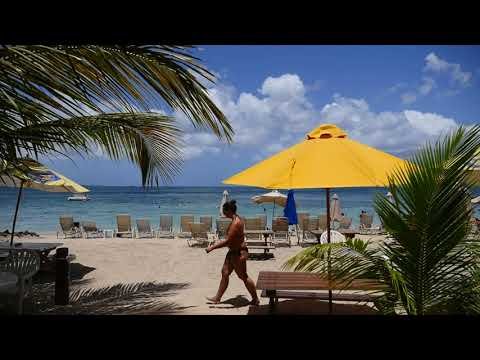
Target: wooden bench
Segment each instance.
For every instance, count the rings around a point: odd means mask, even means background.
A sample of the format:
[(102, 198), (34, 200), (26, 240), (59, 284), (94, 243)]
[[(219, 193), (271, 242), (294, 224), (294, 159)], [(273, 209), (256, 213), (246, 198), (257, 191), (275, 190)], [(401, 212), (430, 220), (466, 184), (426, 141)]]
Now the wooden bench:
[[(260, 271), (256, 286), (257, 290), (263, 290), (261, 296), (270, 298), (269, 302), (270, 312), (274, 312), (277, 303), (279, 298), (302, 299), (330, 300), (330, 292), (333, 290), (339, 291), (348, 290), (355, 290), (368, 291), (381, 290), (383, 285), (372, 280), (366, 279), (361, 279), (355, 280), (346, 287), (344, 283), (332, 281), (322, 278), (318, 274), (299, 272), (290, 272)], [(379, 294), (339, 293), (331, 293), (332, 300), (342, 301), (365, 302), (371, 302)], [(327, 292), (314, 292), (306, 290), (327, 291)]]

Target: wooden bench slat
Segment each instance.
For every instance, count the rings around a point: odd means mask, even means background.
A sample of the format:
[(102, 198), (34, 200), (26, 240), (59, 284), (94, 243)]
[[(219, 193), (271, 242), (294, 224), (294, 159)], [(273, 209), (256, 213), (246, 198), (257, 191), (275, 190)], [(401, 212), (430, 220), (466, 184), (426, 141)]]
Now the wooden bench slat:
[[(319, 293), (307, 292), (297, 292), (280, 290), (276, 291), (275, 298), (304, 299), (329, 300), (329, 296), (328, 292)], [(332, 293), (332, 299), (339, 301), (354, 301), (363, 302), (361, 301), (369, 302), (374, 301), (372, 300), (376, 297), (368, 294), (360, 294), (338, 293)], [(271, 297), (266, 294), (266, 290), (262, 290), (261, 297)]]
[(321, 278), (318, 274), (295, 272), (277, 272), (261, 271), (258, 278), (257, 285), (257, 289), (276, 290), (323, 290), (334, 289), (371, 290), (379, 289), (383, 288), (383, 285), (372, 280), (366, 279), (361, 279), (355, 280), (345, 287), (345, 283), (334, 281), (329, 281), (325, 278)]

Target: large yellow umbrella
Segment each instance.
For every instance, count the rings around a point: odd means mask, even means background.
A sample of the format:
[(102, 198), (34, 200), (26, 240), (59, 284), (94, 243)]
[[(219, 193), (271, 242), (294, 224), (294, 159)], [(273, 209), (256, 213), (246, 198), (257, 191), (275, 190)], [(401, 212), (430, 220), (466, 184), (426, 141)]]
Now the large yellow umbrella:
[(15, 213), (13, 222), (11, 239), (10, 244), (12, 247), (19, 205), (23, 188), (29, 188), (51, 192), (61, 192), (82, 193), (89, 192), (89, 190), (70, 179), (58, 173), (31, 159), (23, 159), (19, 161), (17, 167), (4, 162), (0, 168), (0, 185), (15, 187), (19, 189)]
[[(388, 185), (388, 174), (396, 168), (405, 166), (404, 160), (355, 141), (351, 140), (343, 130), (332, 124), (323, 124), (308, 133), (305, 140), (272, 156), (233, 176), (222, 182), (226, 184), (253, 186), (271, 189), (293, 189), (326, 188), (327, 228), (327, 240), (330, 244), (330, 188), (359, 187), (382, 187)], [(330, 310), (332, 305), (330, 292), (329, 300)]]

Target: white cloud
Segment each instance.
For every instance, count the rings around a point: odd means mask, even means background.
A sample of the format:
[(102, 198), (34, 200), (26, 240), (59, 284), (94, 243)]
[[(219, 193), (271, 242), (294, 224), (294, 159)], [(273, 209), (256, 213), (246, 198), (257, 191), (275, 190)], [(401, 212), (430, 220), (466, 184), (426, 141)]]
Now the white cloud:
[[(334, 123), (344, 129), (351, 138), (380, 149), (400, 155), (406, 154), (416, 149), (427, 140), (458, 125), (454, 120), (441, 115), (410, 110), (402, 112), (383, 112), (377, 113), (371, 110), (366, 100), (345, 97), (334, 93), (333, 100), (320, 108), (313, 105), (307, 98), (308, 92), (299, 76), (294, 74), (286, 74), (278, 77), (268, 77), (262, 84), (258, 94), (244, 92), (238, 93), (234, 87), (220, 84), (208, 89), (212, 99), (226, 115), (235, 131), (233, 142), (228, 148), (233, 158), (239, 154), (251, 153), (252, 161), (258, 161), (304, 139), (306, 133), (322, 123)], [(214, 136), (203, 131), (194, 130), (190, 125), (186, 127), (187, 134), (185, 140), (187, 146), (184, 157), (190, 159), (207, 154), (212, 155), (219, 154), (225, 145)], [(430, 91), (436, 85), (425, 78), (423, 84), (425, 93)], [(188, 120), (184, 117), (182, 121), (187, 124)]]
[(410, 110), (402, 112), (384, 112), (376, 113), (370, 110), (368, 103), (364, 100), (346, 98), (336, 94), (333, 102), (324, 106), (319, 117), (324, 121), (337, 124), (344, 129), (351, 138), (380, 149), (397, 154), (406, 154), (416, 149), (427, 140), (451, 129), (458, 125), (453, 119), (449, 119), (437, 114), (425, 113)]
[(434, 79), (430, 77), (425, 77), (424, 76), (423, 81), (418, 90), (421, 95), (425, 95), (429, 94), (432, 90), (432, 89), (436, 87), (436, 83)]
[(463, 87), (465, 87), (469, 85), (472, 78), (472, 73), (470, 72), (462, 71), (460, 64), (454, 63), (450, 63), (445, 60), (438, 57), (435, 53), (431, 52), (425, 58), (426, 63), (424, 69), (426, 71), (437, 73), (445, 73), (449, 74), (451, 80), (452, 86), (457, 84)]
[(305, 94), (305, 87), (303, 83), (300, 79), (298, 75), (294, 74), (285, 74), (278, 77), (268, 77), (264, 82), (261, 89), (258, 91), (262, 94), (269, 97), (274, 100), (282, 101), (291, 99), (297, 97), (303, 97)]

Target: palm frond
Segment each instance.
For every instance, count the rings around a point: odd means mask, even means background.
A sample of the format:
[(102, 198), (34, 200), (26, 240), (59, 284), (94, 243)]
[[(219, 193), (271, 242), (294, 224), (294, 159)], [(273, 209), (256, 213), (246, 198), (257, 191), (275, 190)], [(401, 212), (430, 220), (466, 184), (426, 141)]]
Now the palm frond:
[(40, 155), (51, 154), (67, 155), (71, 150), (81, 153), (91, 151), (91, 145), (99, 145), (109, 157), (116, 159), (125, 156), (141, 168), (143, 184), (158, 183), (159, 178), (169, 181), (178, 171), (179, 129), (158, 115), (155, 123), (151, 110), (165, 105), (175, 111), (183, 112), (194, 126), (210, 130), (220, 139), (231, 141), (233, 130), (227, 119), (209, 97), (207, 90), (200, 80), (205, 79), (213, 82), (215, 78), (196, 58), (189, 54), (189, 47), (169, 46), (57, 46), (30, 45), (26, 46), (0, 46), (0, 160), (11, 162), (26, 156), (36, 158)]

